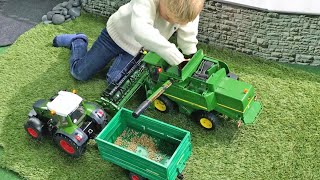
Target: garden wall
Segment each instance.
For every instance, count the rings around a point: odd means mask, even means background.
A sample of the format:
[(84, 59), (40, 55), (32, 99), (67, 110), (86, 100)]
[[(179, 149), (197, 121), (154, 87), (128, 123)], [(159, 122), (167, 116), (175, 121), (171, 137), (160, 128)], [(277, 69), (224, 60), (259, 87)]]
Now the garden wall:
[[(269, 60), (284, 62), (313, 65), (320, 65), (320, 15), (314, 15), (285, 14), (256, 9), (218, 2), (211, 0), (206, 0), (205, 7), (201, 14), (198, 37), (199, 41), (208, 44), (227, 48), (263, 58)], [(84, 7), (85, 10), (91, 13), (103, 16), (108, 16), (115, 12), (118, 8), (130, 0), (88, 0)]]

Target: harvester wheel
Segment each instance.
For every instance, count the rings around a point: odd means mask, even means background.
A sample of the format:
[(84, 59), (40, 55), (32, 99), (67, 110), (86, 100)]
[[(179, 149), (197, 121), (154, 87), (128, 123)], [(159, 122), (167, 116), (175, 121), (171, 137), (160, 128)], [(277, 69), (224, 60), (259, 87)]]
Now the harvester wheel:
[(43, 125), (41, 121), (39, 119), (35, 117), (31, 117), (24, 126), (24, 127), (27, 132), (33, 139), (40, 140), (43, 138), (43, 134), (42, 129)]
[(55, 135), (54, 140), (60, 148), (62, 150), (68, 154), (69, 155), (76, 158), (81, 156), (85, 151), (86, 147), (85, 148), (86, 144), (81, 145), (83, 146), (78, 146), (75, 142), (68, 137), (62, 134), (59, 133)]
[(199, 111), (201, 112), (196, 112), (194, 115), (194, 120), (199, 123), (202, 127), (208, 130), (213, 130), (217, 127), (219, 126), (220, 122), (217, 116), (211, 112)]
[(143, 177), (132, 172), (130, 172), (129, 175), (129, 179), (132, 180), (145, 180), (147, 179)]
[(170, 99), (165, 96), (162, 95), (160, 96), (155, 100), (154, 101), (154, 106), (158, 111), (166, 113), (171, 112), (174, 108), (174, 104)]
[(232, 79), (239, 80), (239, 76), (233, 73), (228, 73), (227, 76), (228, 77)]

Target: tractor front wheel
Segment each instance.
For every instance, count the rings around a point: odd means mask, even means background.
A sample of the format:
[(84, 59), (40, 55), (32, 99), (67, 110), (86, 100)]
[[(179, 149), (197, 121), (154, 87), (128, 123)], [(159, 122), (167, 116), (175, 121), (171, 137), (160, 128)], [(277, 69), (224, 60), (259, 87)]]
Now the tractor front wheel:
[(60, 148), (62, 150), (68, 154), (69, 155), (76, 158), (80, 157), (84, 152), (86, 148), (86, 143), (81, 146), (79, 146), (72, 140), (68, 137), (62, 134), (59, 133), (55, 135), (54, 140)]
[(43, 134), (42, 129), (43, 125), (41, 121), (39, 119), (35, 117), (31, 117), (24, 126), (24, 127), (27, 132), (33, 139), (40, 140), (43, 138)]
[(154, 106), (158, 111), (166, 113), (173, 111), (174, 107), (174, 103), (168, 98), (165, 96), (162, 95), (160, 96), (155, 100), (154, 101)]
[(204, 128), (208, 130), (213, 130), (220, 125), (220, 122), (217, 116), (211, 112), (199, 111), (201, 112), (195, 112), (197, 113), (193, 114), (193, 119), (198, 123)]

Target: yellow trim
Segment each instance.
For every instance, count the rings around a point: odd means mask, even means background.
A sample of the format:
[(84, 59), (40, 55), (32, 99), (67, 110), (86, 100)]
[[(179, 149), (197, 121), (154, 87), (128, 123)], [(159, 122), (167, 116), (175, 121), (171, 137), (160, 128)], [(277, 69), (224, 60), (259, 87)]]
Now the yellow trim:
[(213, 127), (213, 123), (208, 119), (206, 118), (202, 118), (200, 119), (200, 123), (204, 128), (209, 129), (211, 129)]
[(165, 112), (167, 108), (165, 104), (163, 103), (165, 102), (160, 101), (162, 100), (156, 99), (155, 98), (154, 105), (156, 108), (157, 109), (160, 111), (164, 112), (164, 110)]
[[(206, 107), (193, 103), (189, 101), (187, 101), (183, 99), (179, 98), (175, 96), (174, 96), (164, 93), (164, 95), (171, 97), (184, 102), (192, 105), (196, 106), (205, 110), (209, 110)], [(251, 103), (251, 101), (255, 98), (253, 97), (252, 97), (249, 102), (247, 106), (245, 107), (244, 111), (241, 111), (230, 107), (219, 103), (216, 104), (218, 105), (231, 110), (241, 113), (244, 113), (247, 109)]]
[(249, 102), (247, 106), (246, 107), (243, 112), (245, 112), (251, 103), (251, 101), (255, 98), (253, 97), (252, 97)]
[(245, 111), (241, 111), (227, 106), (222, 104), (217, 103), (218, 105), (226, 108), (229, 109), (233, 110), (237, 112), (244, 113), (247, 109), (251, 103), (251, 101), (255, 98), (253, 97), (252, 97), (247, 105), (244, 110)]
[(217, 102), (218, 105), (228, 109), (230, 109), (237, 112), (244, 113), (242, 111), (232, 108), (222, 104), (218, 103)]
[(196, 106), (205, 110), (208, 110), (206, 107), (193, 103), (189, 101), (187, 101), (183, 99), (179, 98), (175, 96), (174, 96), (164, 93), (164, 95), (171, 97), (184, 102), (192, 105)]

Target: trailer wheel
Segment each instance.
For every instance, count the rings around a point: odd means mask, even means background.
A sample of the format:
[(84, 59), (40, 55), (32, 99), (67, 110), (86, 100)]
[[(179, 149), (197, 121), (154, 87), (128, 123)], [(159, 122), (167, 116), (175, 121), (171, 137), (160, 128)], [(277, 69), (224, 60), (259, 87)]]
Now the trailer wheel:
[(69, 155), (76, 158), (79, 157), (84, 153), (86, 148), (86, 144), (84, 144), (81, 146), (79, 146), (73, 141), (68, 137), (62, 134), (59, 133), (55, 135), (54, 140), (60, 148), (62, 150), (68, 154)]
[(145, 180), (147, 179), (143, 177), (132, 172), (130, 172), (129, 175), (129, 179), (132, 180)]
[(155, 100), (154, 101), (154, 106), (158, 111), (166, 113), (171, 112), (174, 108), (174, 104), (170, 99), (165, 96), (162, 95), (160, 96)]
[(217, 127), (219, 126), (220, 122), (217, 116), (211, 112), (200, 111), (193, 114), (193, 119), (198, 123), (204, 128), (208, 130), (213, 130)]
[(34, 139), (38, 140), (42, 140), (43, 136), (42, 128), (43, 126), (42, 122), (37, 118), (35, 117), (31, 117), (24, 126), (25, 129), (30, 136)]
[(180, 173), (179, 173), (177, 177), (179, 180), (183, 180), (184, 179), (184, 175)]

